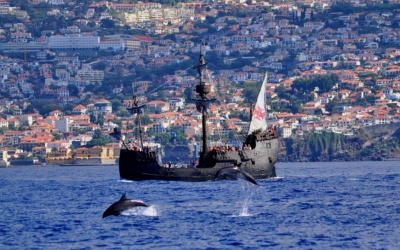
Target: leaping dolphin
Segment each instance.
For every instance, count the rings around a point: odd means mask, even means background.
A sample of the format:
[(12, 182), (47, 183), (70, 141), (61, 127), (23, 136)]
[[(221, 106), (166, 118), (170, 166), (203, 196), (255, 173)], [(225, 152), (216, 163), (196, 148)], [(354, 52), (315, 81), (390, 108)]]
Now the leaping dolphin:
[(243, 169), (240, 167), (237, 166), (233, 167), (229, 167), (220, 169), (216, 174), (216, 175), (214, 179), (217, 180), (235, 180), (242, 179), (250, 182), (254, 184), (255, 185), (259, 185), (256, 181), (253, 176), (252, 176)]
[(146, 207), (150, 206), (144, 202), (140, 200), (136, 200), (128, 199), (126, 197), (126, 193), (121, 196), (120, 200), (119, 200), (107, 208), (105, 212), (103, 214), (102, 218), (113, 215), (116, 216), (120, 215), (122, 212), (127, 210), (133, 207), (137, 207), (139, 206)]

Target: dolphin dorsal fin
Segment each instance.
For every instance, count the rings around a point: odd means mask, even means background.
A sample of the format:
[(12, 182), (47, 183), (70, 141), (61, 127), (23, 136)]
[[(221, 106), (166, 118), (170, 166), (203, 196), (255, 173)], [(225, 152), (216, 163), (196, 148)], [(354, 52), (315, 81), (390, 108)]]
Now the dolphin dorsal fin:
[(128, 199), (126, 197), (126, 193), (125, 193), (121, 196), (120, 200), (122, 201)]

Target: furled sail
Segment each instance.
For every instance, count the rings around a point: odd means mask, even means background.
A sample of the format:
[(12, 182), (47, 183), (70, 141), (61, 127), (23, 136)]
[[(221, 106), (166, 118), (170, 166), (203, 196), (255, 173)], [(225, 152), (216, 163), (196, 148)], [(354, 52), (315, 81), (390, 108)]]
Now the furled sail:
[(253, 114), (251, 118), (251, 121), (249, 129), (248, 134), (250, 134), (256, 130), (260, 130), (262, 131), (266, 130), (267, 126), (266, 117), (266, 112), (265, 95), (267, 80), (267, 72), (264, 77), (263, 81), (257, 100), (257, 102), (254, 108)]

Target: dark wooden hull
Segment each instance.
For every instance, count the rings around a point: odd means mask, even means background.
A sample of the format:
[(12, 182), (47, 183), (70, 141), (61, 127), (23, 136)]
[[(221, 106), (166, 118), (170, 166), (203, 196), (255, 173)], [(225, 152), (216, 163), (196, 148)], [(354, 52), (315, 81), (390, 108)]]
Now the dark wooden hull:
[(152, 151), (138, 151), (122, 149), (120, 153), (119, 166), (120, 177), (123, 179), (138, 181), (145, 180), (157, 180), (180, 181), (197, 182), (214, 180), (218, 171), (224, 168), (231, 167), (238, 165), (256, 179), (266, 179), (276, 177), (275, 164), (277, 160), (279, 144), (278, 137), (269, 139), (263, 139), (255, 143), (252, 149), (244, 149), (233, 151), (212, 151), (208, 152), (199, 166), (195, 167), (190, 164), (183, 166), (174, 167), (174, 165), (164, 164), (160, 165), (157, 161), (156, 153)]

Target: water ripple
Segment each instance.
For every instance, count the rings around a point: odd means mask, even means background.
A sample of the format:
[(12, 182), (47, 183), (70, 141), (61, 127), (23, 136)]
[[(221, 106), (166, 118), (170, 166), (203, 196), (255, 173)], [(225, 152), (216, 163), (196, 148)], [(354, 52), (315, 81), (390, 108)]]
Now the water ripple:
[[(118, 167), (42, 168), (23, 167), (0, 169), (0, 249), (190, 249), (335, 249), (396, 249), (400, 244), (400, 217), (400, 191), (400, 169), (393, 166), (393, 162), (367, 162), (353, 163), (278, 163), (277, 170), (282, 178), (259, 181), (260, 187), (254, 188), (242, 182), (229, 181), (194, 183), (159, 181), (132, 182), (119, 180)], [(103, 211), (124, 192), (134, 199), (141, 199), (152, 206), (146, 208), (133, 210), (124, 216), (101, 218)]]

